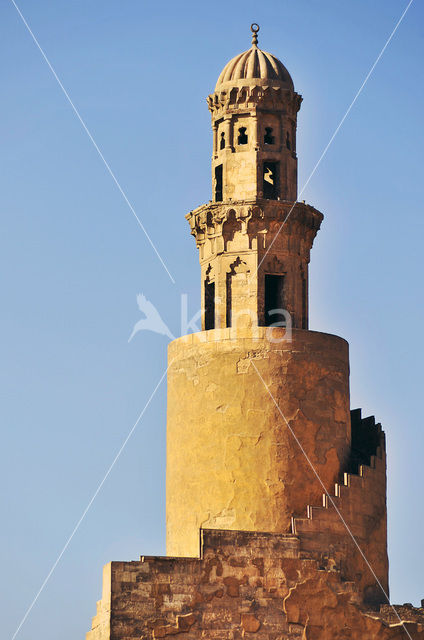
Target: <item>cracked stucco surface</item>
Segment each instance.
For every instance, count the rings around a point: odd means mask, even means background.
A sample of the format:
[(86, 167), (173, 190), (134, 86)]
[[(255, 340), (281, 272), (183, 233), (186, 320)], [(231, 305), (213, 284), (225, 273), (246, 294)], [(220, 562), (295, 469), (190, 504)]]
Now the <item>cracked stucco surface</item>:
[(169, 352), (167, 445), (167, 554), (175, 556), (190, 556), (198, 554), (198, 531), (202, 526), (251, 531), (287, 532), (291, 516), (303, 513), (307, 505), (320, 499), (323, 490), (251, 364), (252, 359), (327, 487), (332, 487), (349, 453), (350, 437), (348, 345), (342, 338), (315, 332), (294, 330), (291, 342), (270, 343), (265, 330), (257, 327), (255, 331), (215, 330), (183, 337), (170, 344)]

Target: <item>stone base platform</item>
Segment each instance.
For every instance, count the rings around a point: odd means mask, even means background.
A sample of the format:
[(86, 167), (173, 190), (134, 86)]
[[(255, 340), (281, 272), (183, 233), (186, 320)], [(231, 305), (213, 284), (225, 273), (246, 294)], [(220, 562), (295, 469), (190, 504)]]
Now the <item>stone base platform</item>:
[(297, 535), (215, 530), (203, 530), (200, 536), (200, 558), (143, 557), (137, 562), (112, 562), (104, 568), (103, 595), (86, 640), (150, 640), (178, 635), (181, 640), (238, 640), (245, 637), (254, 640), (405, 640), (409, 636), (416, 640), (424, 640), (424, 610), (411, 607), (398, 608), (402, 623), (387, 605), (372, 611), (364, 605), (355, 583), (344, 580), (337, 568), (304, 556)]

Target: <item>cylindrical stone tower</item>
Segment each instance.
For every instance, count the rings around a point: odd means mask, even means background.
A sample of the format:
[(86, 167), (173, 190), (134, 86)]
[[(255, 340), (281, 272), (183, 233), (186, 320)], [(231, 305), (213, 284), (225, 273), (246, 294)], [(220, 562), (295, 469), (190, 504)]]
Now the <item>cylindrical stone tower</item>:
[[(308, 268), (312, 244), (324, 216), (311, 206), (297, 201), (296, 119), (301, 100), (286, 69), (279, 60), (257, 47), (257, 27), (252, 24), (253, 40), (251, 48), (229, 62), (220, 75), (214, 93), (208, 97), (213, 133), (213, 200), (186, 215), (199, 251), (201, 270), (202, 332), (181, 337), (169, 345), (167, 444), (167, 554), (173, 556), (198, 556), (199, 532), (201, 528), (280, 533), (294, 532), (294, 521), (305, 513), (307, 505), (322, 503), (323, 489), (331, 492), (347, 470), (352, 451), (349, 394), (349, 360), (347, 343), (340, 337), (308, 330)], [(385, 553), (385, 509), (377, 517), (383, 552), (379, 572), (382, 580), (387, 582), (387, 563)], [(378, 484), (379, 499), (385, 505), (385, 484)], [(354, 563), (344, 574), (355, 575)]]
[(187, 217), (200, 252), (202, 300), (202, 333), (181, 337), (169, 346), (167, 450), (167, 550), (169, 555), (192, 555), (197, 553), (200, 527), (282, 532), (289, 530), (291, 516), (302, 513), (306, 504), (319, 500), (322, 490), (269, 394), (270, 393), (328, 487), (333, 486), (349, 454), (350, 440), (348, 344), (339, 337), (308, 331), (308, 268), (311, 246), (324, 216), (311, 206), (297, 202), (296, 117), (302, 98), (295, 92), (292, 79), (280, 61), (257, 47), (257, 32), (253, 24), (252, 47), (229, 62), (220, 75), (214, 92), (208, 99), (213, 131), (213, 201), (189, 213)]
[(304, 514), (307, 504), (319, 503), (323, 490), (289, 429), (295, 433), (308, 457), (328, 489), (333, 487), (348, 457), (350, 446), (349, 388), (348, 381), (348, 345), (343, 339), (327, 334), (294, 329), (289, 340), (283, 328), (269, 329), (262, 327), (240, 329), (235, 328), (211, 330), (182, 337), (171, 344), (169, 350), (167, 450), (167, 551), (169, 555), (192, 556), (198, 553), (200, 527), (283, 533), (289, 531), (292, 516)]

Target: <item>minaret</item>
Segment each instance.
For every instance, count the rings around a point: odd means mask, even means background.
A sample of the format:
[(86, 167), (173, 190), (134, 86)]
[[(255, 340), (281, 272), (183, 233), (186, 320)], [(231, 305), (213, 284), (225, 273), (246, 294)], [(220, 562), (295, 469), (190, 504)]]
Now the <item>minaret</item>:
[(251, 48), (230, 61), (219, 76), (214, 93), (207, 98), (212, 118), (213, 142), (212, 168), (213, 204), (200, 207), (187, 216), (200, 253), (202, 288), (202, 327), (207, 330), (235, 326), (260, 326), (288, 322), (295, 328), (308, 329), (308, 262), (313, 240), (322, 220), (322, 215), (312, 207), (297, 202), (296, 121), (302, 98), (295, 92), (291, 76), (280, 61), (257, 47), (259, 26), (252, 25), (253, 36)]
[(279, 60), (257, 47), (258, 25), (252, 25), (253, 46), (227, 63), (209, 100), (213, 130), (213, 199), (187, 216), (200, 253), (203, 331), (173, 340), (168, 351), (167, 469), (167, 557), (142, 556), (138, 561), (110, 562), (103, 570), (103, 593), (86, 640), (155, 640), (175, 636), (192, 640), (305, 639), (393, 640), (407, 636), (424, 640), (424, 611), (408, 605), (392, 607), (388, 603), (388, 568), (386, 522), (386, 461), (384, 432), (373, 417), (363, 418), (359, 409), (350, 411), (348, 343), (338, 336), (308, 330), (308, 257), (323, 217), (315, 208), (297, 201), (296, 116), (301, 100), (286, 69)]
[[(258, 25), (252, 25), (252, 48), (230, 60), (220, 75), (214, 91), (207, 99), (212, 118), (213, 140), (212, 170), (213, 201), (190, 212), (187, 217), (200, 254), (203, 331), (176, 339), (169, 347), (167, 449), (167, 553), (173, 556), (197, 556), (200, 528), (285, 533), (293, 530), (293, 519), (303, 515), (307, 506), (322, 503), (323, 486), (330, 491), (348, 469), (352, 441), (349, 396), (349, 367), (348, 344), (340, 337), (308, 330), (308, 268), (312, 244), (324, 216), (309, 204), (297, 202), (296, 118), (301, 102), (288, 72), (280, 61), (257, 47)], [(384, 510), (379, 521), (384, 550), (378, 570), (381, 579), (387, 587), (386, 525)], [(385, 497), (385, 483), (377, 488)]]

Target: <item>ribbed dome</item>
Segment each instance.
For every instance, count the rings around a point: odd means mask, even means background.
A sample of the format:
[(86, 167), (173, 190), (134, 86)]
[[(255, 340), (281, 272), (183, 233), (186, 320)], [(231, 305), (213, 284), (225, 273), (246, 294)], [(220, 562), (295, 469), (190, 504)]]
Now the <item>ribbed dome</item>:
[(285, 88), (294, 91), (294, 87), (293, 82), (289, 73), (282, 63), (273, 55), (262, 50), (254, 43), (250, 49), (236, 56), (227, 63), (220, 75), (216, 84), (215, 91), (221, 88), (221, 84), (234, 83), (238, 85), (240, 80), (255, 80), (274, 82), (285, 85)]

